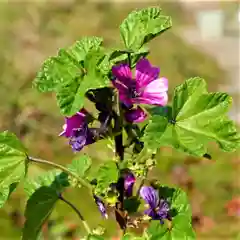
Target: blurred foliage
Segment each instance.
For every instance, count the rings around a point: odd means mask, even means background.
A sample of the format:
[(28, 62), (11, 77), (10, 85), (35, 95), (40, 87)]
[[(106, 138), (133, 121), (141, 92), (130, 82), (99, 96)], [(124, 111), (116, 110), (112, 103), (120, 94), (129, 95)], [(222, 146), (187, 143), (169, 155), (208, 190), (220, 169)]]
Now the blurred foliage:
[[(35, 90), (31, 88), (32, 81), (43, 60), (49, 56), (56, 54), (59, 48), (68, 46), (83, 36), (103, 36), (107, 46), (121, 46), (118, 26), (131, 10), (149, 5), (145, 3), (133, 3), (123, 4), (102, 2), (94, 3), (84, 0), (71, 0), (51, 1), (10, 1), (0, 4), (0, 102), (0, 129), (13, 131), (22, 138), (31, 155), (66, 164), (71, 162), (73, 155), (66, 140), (57, 136), (62, 127), (63, 119), (58, 110), (54, 94), (40, 94)], [(186, 169), (187, 177), (194, 186), (194, 190), (190, 189), (189, 193), (192, 198), (192, 206), (197, 208), (196, 212), (202, 216), (208, 215), (217, 223), (217, 227), (207, 233), (211, 239), (217, 239), (224, 235), (224, 239), (233, 239), (237, 231), (232, 219), (227, 217), (223, 205), (235, 195), (237, 187), (234, 171), (233, 160), (237, 158), (236, 154), (220, 154), (213, 146), (214, 162), (208, 160), (194, 159), (193, 164), (185, 164), (188, 158), (165, 147), (159, 154), (159, 168), (152, 173), (151, 177), (158, 176), (163, 183), (172, 182), (181, 186), (176, 176), (172, 179), (175, 167)], [(150, 44), (151, 53), (150, 60), (161, 68), (161, 74), (169, 79), (171, 96), (174, 87), (190, 77), (195, 76), (202, 76), (207, 82), (210, 90), (217, 90), (217, 85), (224, 82), (225, 74), (212, 59), (206, 56), (192, 47), (185, 44), (179, 35), (178, 27), (188, 23), (187, 16), (176, 2), (169, 3), (160, 2), (165, 13), (173, 17), (173, 28)], [(0, 239), (19, 239), (22, 221), (19, 215), (24, 207), (26, 200), (22, 186), (19, 186), (17, 192), (13, 195), (4, 208), (0, 210), (0, 224), (1, 234)], [(92, 226), (97, 226), (98, 222), (112, 230), (106, 233), (106, 239), (118, 228), (113, 221), (102, 221), (97, 208), (84, 189), (75, 189), (66, 191), (65, 196), (78, 206)], [(91, 145), (82, 151), (90, 154), (97, 165), (112, 156), (112, 150), (106, 147), (106, 141), (100, 141), (95, 145)], [(59, 203), (51, 218), (63, 222), (73, 222), (80, 227), (78, 231), (83, 229), (76, 216), (63, 203)], [(30, 166), (30, 177), (38, 175), (43, 171), (42, 166)], [(223, 232), (223, 228), (232, 230)], [(201, 203), (197, 202), (202, 198), (204, 199)], [(196, 195), (191, 191), (198, 191)], [(237, 165), (239, 169), (239, 160)]]

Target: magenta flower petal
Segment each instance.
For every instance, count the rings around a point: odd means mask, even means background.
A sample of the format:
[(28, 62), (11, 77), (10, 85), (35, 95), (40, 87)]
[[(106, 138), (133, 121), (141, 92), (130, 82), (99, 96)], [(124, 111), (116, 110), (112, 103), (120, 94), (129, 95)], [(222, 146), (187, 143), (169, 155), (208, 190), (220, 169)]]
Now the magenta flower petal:
[(148, 84), (144, 89), (144, 93), (159, 93), (157, 94), (161, 93), (169, 91), (168, 90), (168, 79), (164, 77), (160, 77), (162, 78), (156, 79)]
[(86, 120), (87, 111), (85, 109), (81, 109), (81, 111), (76, 113), (76, 114), (71, 117), (66, 117), (65, 119), (65, 123), (63, 127), (64, 131), (59, 134), (59, 136), (65, 136), (65, 137), (70, 139), (69, 142), (74, 152), (80, 151), (83, 147), (92, 143), (96, 141), (94, 139), (92, 133), (88, 127)]
[(113, 67), (112, 72), (115, 78), (112, 82), (114, 86), (118, 89), (121, 102), (127, 105), (135, 104), (148, 104), (164, 106), (167, 104), (168, 98), (167, 92), (168, 88), (168, 80), (162, 77), (158, 79), (159, 72), (160, 72), (159, 68), (151, 66), (151, 65), (147, 59), (143, 58), (138, 61), (136, 67), (136, 78), (132, 80), (131, 70), (127, 64), (121, 64)]
[(64, 136), (68, 138), (72, 136), (73, 134), (73, 130), (75, 130), (79, 128), (85, 123), (85, 119), (86, 115), (81, 111), (79, 112), (78, 112), (74, 115), (70, 117), (66, 117), (65, 119), (65, 123), (63, 127), (64, 131), (59, 134), (59, 136)]
[(147, 114), (142, 108), (138, 106), (139, 107), (130, 110), (126, 110), (125, 115), (125, 117), (126, 121), (131, 122), (137, 123), (141, 122), (145, 120), (147, 116)]
[(150, 83), (156, 79), (157, 79), (160, 71), (160, 69), (156, 67), (152, 67), (148, 60), (144, 58), (140, 60), (139, 60), (136, 65), (136, 72), (135, 77), (137, 86), (136, 86), (138, 90), (143, 88)]
[(164, 106), (167, 104), (168, 98), (167, 89), (168, 91), (168, 81), (166, 78), (162, 77), (162, 78), (157, 79), (148, 84), (144, 90), (141, 97), (138, 100), (140, 103), (156, 105)]
[(129, 98), (128, 93), (120, 91), (119, 92), (119, 97), (120, 101), (126, 105), (127, 106), (132, 106), (133, 104), (133, 102), (131, 98)]
[(142, 104), (157, 105), (162, 106), (166, 106), (166, 105), (168, 101), (168, 96), (166, 92), (165, 93), (157, 94), (145, 94), (144, 97), (142, 97), (138, 98), (133, 101), (135, 103)]
[(143, 186), (140, 190), (140, 195), (144, 200), (148, 205), (149, 203), (150, 208), (154, 209), (158, 206), (159, 202), (159, 197), (156, 190), (152, 187), (148, 186)]
[(119, 97), (121, 102), (125, 103), (127, 105), (131, 105), (132, 103), (131, 99), (129, 96), (130, 91), (131, 87), (135, 82), (132, 79), (132, 74), (130, 69), (128, 65), (126, 64), (121, 64), (112, 67), (112, 74), (113, 74), (115, 78), (112, 82), (113, 86), (117, 88), (119, 92)]
[(131, 70), (127, 64), (118, 64), (120, 65), (113, 66), (112, 69), (112, 73), (116, 79), (127, 87), (128, 85), (128, 81), (132, 79), (132, 75)]
[(128, 91), (128, 87), (121, 81), (120, 81), (117, 79), (113, 80), (112, 81), (113, 86), (119, 90), (119, 92), (122, 92), (122, 94), (126, 93)]

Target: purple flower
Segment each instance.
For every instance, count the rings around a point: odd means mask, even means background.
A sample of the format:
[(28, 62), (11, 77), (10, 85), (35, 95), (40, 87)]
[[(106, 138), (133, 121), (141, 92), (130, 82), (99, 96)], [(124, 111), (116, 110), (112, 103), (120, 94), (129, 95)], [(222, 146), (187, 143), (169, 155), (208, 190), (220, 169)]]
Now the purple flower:
[(126, 174), (124, 178), (124, 188), (126, 197), (131, 197), (133, 193), (133, 187), (136, 180), (134, 175), (132, 175), (134, 174), (130, 172)]
[(132, 74), (130, 69), (127, 64), (123, 64), (117, 65), (112, 67), (112, 73), (116, 79), (112, 81), (114, 86), (118, 89), (121, 101), (128, 106), (130, 106), (133, 104), (148, 104), (164, 106), (167, 104), (168, 97), (167, 93), (168, 87), (168, 81), (165, 77), (158, 78), (160, 70), (159, 68), (151, 66), (148, 60), (143, 58), (137, 62), (136, 66), (135, 79), (132, 78)]
[(63, 127), (64, 130), (58, 135), (60, 136), (64, 136), (68, 138), (70, 138), (69, 143), (72, 147), (73, 151), (79, 151), (86, 145), (90, 144), (94, 142), (92, 133), (91, 132), (88, 127), (86, 120), (87, 111), (84, 109), (80, 109), (82, 110), (78, 112), (74, 115), (70, 117), (66, 117), (65, 119), (65, 123)]
[(126, 121), (134, 123), (138, 123), (143, 121), (145, 120), (147, 116), (146, 112), (144, 112), (144, 110), (139, 106), (136, 108), (130, 109), (125, 111), (125, 117)]
[(149, 206), (149, 207), (145, 212), (145, 214), (152, 218), (154, 220), (160, 220), (160, 223), (163, 223), (163, 219), (165, 219), (169, 218), (169, 211), (170, 209), (168, 203), (163, 199), (159, 199), (158, 193), (154, 188), (147, 186), (143, 186), (140, 190), (140, 195)]
[(85, 146), (93, 143), (94, 142), (93, 136), (87, 125), (87, 123), (85, 123), (81, 128), (73, 130), (73, 132), (72, 136), (69, 141), (69, 142), (74, 152), (79, 151)]
[(106, 208), (103, 202), (100, 198), (95, 195), (94, 194), (94, 198), (96, 205), (97, 203), (98, 208), (101, 213), (103, 217), (107, 219), (108, 217), (108, 215), (106, 211)]
[(65, 125), (64, 123), (63, 128), (64, 130), (58, 135), (60, 136), (64, 136), (68, 138), (72, 137), (74, 134), (74, 130), (77, 130), (83, 126), (86, 122), (86, 113), (87, 113), (85, 109), (82, 109), (74, 115), (70, 117), (65, 117)]

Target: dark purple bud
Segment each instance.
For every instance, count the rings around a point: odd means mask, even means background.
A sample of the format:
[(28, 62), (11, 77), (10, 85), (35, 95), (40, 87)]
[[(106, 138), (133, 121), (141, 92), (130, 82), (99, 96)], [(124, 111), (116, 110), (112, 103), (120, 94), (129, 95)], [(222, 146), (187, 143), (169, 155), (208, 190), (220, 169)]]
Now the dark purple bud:
[(79, 151), (85, 146), (93, 143), (94, 142), (93, 137), (91, 133), (88, 128), (87, 124), (85, 124), (85, 125), (78, 129), (73, 131), (73, 135), (70, 139), (69, 143), (72, 147), (73, 151)]
[(95, 202), (97, 205), (99, 210), (103, 217), (107, 219), (108, 217), (108, 215), (106, 211), (106, 208), (103, 202), (100, 198), (95, 195), (93, 196), (95, 201)]
[(131, 197), (133, 193), (133, 187), (136, 180), (134, 175), (130, 172), (129, 173), (128, 172), (124, 178), (124, 186), (126, 197)]
[(138, 106), (137, 108), (134, 108), (130, 110), (126, 110), (125, 115), (126, 122), (127, 121), (133, 123), (138, 123), (144, 121), (146, 119), (147, 115), (142, 108)]

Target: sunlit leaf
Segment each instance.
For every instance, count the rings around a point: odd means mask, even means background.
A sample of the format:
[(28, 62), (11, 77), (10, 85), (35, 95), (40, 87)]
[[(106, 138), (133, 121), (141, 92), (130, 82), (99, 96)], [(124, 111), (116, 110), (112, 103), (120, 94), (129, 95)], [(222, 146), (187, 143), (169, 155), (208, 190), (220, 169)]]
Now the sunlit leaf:
[(104, 163), (99, 169), (96, 177), (97, 181), (97, 185), (95, 189), (96, 192), (99, 193), (103, 194), (106, 193), (111, 183), (116, 183), (118, 179), (118, 170), (115, 162), (111, 161)]
[(104, 87), (109, 85), (109, 81), (107, 76), (102, 73), (99, 66), (105, 55), (103, 51), (99, 50), (93, 50), (89, 51), (85, 58), (84, 65), (83, 63), (84, 74), (78, 74), (73, 78), (72, 78), (58, 86), (56, 93), (58, 104), (60, 108), (62, 113), (70, 116), (74, 114), (82, 108), (84, 104), (85, 93), (89, 90), (92, 89)]
[(240, 147), (240, 137), (233, 122), (226, 116), (231, 105), (232, 99), (228, 94), (219, 92), (213, 93), (207, 93), (206, 84), (204, 80), (198, 77), (187, 80), (175, 89), (173, 100), (172, 112), (166, 116), (154, 114), (149, 120), (149, 124), (146, 128), (143, 140), (148, 146), (148, 148), (155, 149), (163, 145), (170, 145), (177, 149), (199, 156), (203, 156), (207, 151), (207, 143), (209, 142), (216, 141), (221, 149), (229, 152), (234, 151)]
[(2, 207), (12, 191), (15, 189), (17, 183), (25, 176), (27, 168), (28, 160), (26, 150), (18, 138), (13, 134), (7, 131), (0, 133), (0, 207)]
[(128, 17), (124, 20), (120, 26), (120, 32), (123, 39), (125, 45), (127, 49), (134, 51), (139, 49), (146, 43), (166, 30), (172, 26), (171, 18), (162, 14), (161, 9), (157, 7), (151, 7), (145, 9), (134, 11), (128, 15)]
[(101, 38), (93, 37), (86, 37), (78, 41), (68, 48), (64, 50), (62, 49), (59, 51), (58, 56), (49, 58), (44, 62), (33, 83), (33, 84), (38, 90), (42, 92), (53, 91), (59, 84), (71, 82), (73, 79), (78, 78), (81, 73), (82, 69), (80, 62), (84, 61), (86, 56), (89, 51), (94, 49), (98, 49), (102, 43), (103, 40)]
[(84, 156), (77, 156), (77, 157), (73, 159), (72, 163), (68, 165), (68, 169), (72, 172), (76, 174), (80, 177), (83, 178), (88, 170), (90, 169), (92, 162), (90, 158), (86, 155), (82, 155)]
[(69, 186), (68, 177), (69, 176), (65, 173), (55, 169), (50, 171), (45, 172), (39, 176), (33, 179), (27, 178), (25, 181), (24, 185), (24, 189), (28, 196), (29, 197), (39, 188), (43, 186), (45, 186), (49, 187), (53, 189), (57, 192), (61, 192), (65, 187)]

